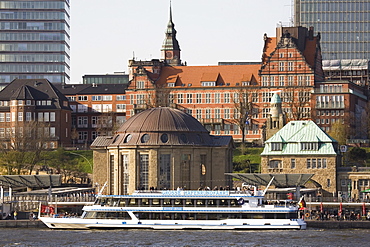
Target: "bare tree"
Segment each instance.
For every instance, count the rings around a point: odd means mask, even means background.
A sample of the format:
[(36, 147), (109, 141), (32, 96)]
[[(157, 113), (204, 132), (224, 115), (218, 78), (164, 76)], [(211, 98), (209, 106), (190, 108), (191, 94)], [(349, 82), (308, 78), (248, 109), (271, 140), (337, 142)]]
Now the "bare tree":
[(293, 86), (285, 89), (281, 94), (281, 96), (283, 103), (284, 112), (286, 116), (288, 122), (294, 120), (302, 120), (310, 118), (310, 114), (309, 109), (311, 108), (310, 104), (311, 98), (310, 88)]
[(21, 174), (27, 172), (31, 174), (35, 166), (42, 158), (43, 151), (47, 150), (47, 143), (51, 141), (53, 138), (50, 133), (50, 126), (44, 122), (30, 121), (22, 124), (22, 126), (8, 128), (9, 131), (0, 138), (2, 142), (0, 150), (0, 159), (2, 164), (6, 169), (8, 174)]
[(241, 87), (236, 90), (235, 91), (232, 97), (233, 102), (234, 106), (234, 117), (231, 121), (239, 127), (241, 131), (242, 139), (242, 143), (244, 146), (245, 142), (245, 135), (247, 130), (250, 129), (253, 124), (253, 118), (252, 120), (253, 112), (253, 104), (252, 100), (253, 94), (255, 91), (250, 88), (245, 87)]

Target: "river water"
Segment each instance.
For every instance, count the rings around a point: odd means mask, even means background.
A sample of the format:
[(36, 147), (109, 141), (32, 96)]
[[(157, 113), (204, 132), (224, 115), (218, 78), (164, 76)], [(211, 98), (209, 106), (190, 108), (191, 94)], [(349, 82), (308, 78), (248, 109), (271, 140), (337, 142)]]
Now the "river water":
[(357, 229), (333, 230), (311, 229), (299, 231), (298, 230), (266, 231), (204, 231), (178, 230), (174, 231), (134, 230), (55, 230), (35, 228), (4, 228), (0, 230), (0, 246), (107, 246), (174, 246), (179, 247), (202, 246), (306, 246), (353, 246), (370, 246), (370, 234), (369, 230)]

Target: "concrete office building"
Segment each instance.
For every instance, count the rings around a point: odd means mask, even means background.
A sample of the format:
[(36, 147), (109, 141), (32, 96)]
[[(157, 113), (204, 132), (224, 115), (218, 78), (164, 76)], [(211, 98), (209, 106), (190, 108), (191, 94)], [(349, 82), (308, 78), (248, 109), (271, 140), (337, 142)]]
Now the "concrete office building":
[(16, 79), (46, 79), (53, 83), (68, 83), (70, 79), (70, 25), (69, 21), (70, 17), (70, 5), (69, 0), (25, 0), (21, 1), (17, 0), (0, 1), (0, 82), (8, 83)]
[(294, 5), (294, 22), (295, 26), (302, 26), (309, 27), (313, 26), (315, 31), (321, 33), (321, 38), (320, 42), (322, 51), (323, 59), (370, 59), (370, 39), (369, 28), (370, 0), (325, 1), (319, 0), (295, 0)]

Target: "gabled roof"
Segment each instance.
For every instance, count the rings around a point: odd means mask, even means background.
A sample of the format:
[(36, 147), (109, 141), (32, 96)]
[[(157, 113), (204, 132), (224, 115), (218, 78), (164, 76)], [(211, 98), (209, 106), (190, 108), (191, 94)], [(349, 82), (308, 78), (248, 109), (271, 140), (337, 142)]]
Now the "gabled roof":
[(60, 84), (56, 84), (56, 86), (63, 94), (68, 95), (74, 95), (91, 94), (95, 95), (100, 94), (124, 94), (128, 86), (127, 84), (63, 84), (65, 85)]
[[(312, 121), (292, 121), (287, 124), (273, 136), (265, 142), (266, 144), (264, 150), (261, 155), (297, 155), (318, 154), (335, 155), (337, 154), (334, 145), (338, 142), (332, 138), (327, 134), (318, 126)], [(301, 150), (301, 143), (319, 143), (319, 150)], [(281, 151), (271, 151), (271, 143), (282, 143), (283, 147)]]
[(53, 100), (53, 105), (49, 106), (42, 106), (42, 108), (62, 108), (70, 110), (69, 106), (64, 106), (60, 101), (68, 101), (68, 99), (51, 83), (46, 79), (15, 79), (4, 88), (0, 93), (0, 100), (4, 101), (15, 100)]
[(227, 65), (213, 66), (167, 66), (162, 68), (161, 74), (159, 78), (156, 83), (160, 85), (171, 82), (177, 82), (181, 85), (182, 84), (186, 87), (190, 85), (193, 87), (202, 87), (202, 81), (216, 81), (222, 85), (235, 86), (239, 86), (235, 84), (239, 83), (240, 86), (243, 81), (253, 80), (251, 81), (257, 83), (258, 71), (260, 68), (260, 64), (253, 64), (251, 65), (235, 65), (231, 66)]
[[(319, 39), (317, 36), (310, 39), (308, 36), (304, 38), (304, 44), (303, 48), (300, 48), (300, 46), (296, 44), (296, 47), (303, 56), (308, 65), (314, 68), (315, 66), (316, 49), (317, 49), (319, 43)], [(264, 64), (268, 63), (269, 59), (272, 55), (277, 49), (279, 44), (280, 39), (278, 39), (275, 37), (269, 37), (265, 36), (265, 42), (263, 50), (262, 59), (262, 64)], [(294, 42), (298, 42), (296, 38), (291, 37), (292, 41)]]

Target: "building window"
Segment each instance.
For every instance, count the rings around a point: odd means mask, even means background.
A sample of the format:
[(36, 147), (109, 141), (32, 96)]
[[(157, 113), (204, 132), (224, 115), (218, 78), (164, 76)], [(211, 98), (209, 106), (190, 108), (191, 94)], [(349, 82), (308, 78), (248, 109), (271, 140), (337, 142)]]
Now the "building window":
[(121, 101), (126, 100), (126, 95), (116, 95), (116, 99), (117, 101)]
[(331, 180), (329, 179), (327, 179), (327, 187), (330, 187), (331, 185)]
[(50, 137), (55, 137), (56, 133), (56, 128), (54, 127), (50, 127)]
[(183, 94), (178, 94), (177, 97), (177, 103), (182, 104), (183, 102)]
[(307, 165), (307, 169), (311, 169), (311, 159), (307, 159), (306, 161)]
[(230, 119), (230, 109), (226, 108), (225, 110), (224, 108), (224, 118), (226, 119)]
[(102, 101), (112, 101), (112, 95), (104, 95), (102, 99), (104, 100)]
[(276, 143), (272, 142), (271, 145), (271, 151), (281, 151), (282, 149), (282, 143)]
[(102, 100), (102, 96), (92, 96), (92, 101), (101, 101)]
[(161, 154), (160, 157), (160, 162), (159, 166), (160, 168), (159, 175), (159, 179), (160, 189), (167, 189), (171, 188), (171, 167), (170, 163), (171, 159), (171, 155), (169, 154)]
[(230, 93), (224, 93), (224, 103), (230, 103)]
[(88, 96), (78, 96), (78, 100), (81, 101), (87, 101), (88, 100)]
[(38, 112), (38, 120), (39, 122), (43, 122), (44, 121), (43, 118), (43, 112)]
[(191, 94), (186, 94), (186, 99), (188, 104), (192, 104), (193, 102), (192, 101), (193, 95)]
[(198, 93), (196, 95), (196, 103), (198, 104), (202, 103), (202, 94)]
[(147, 154), (140, 154), (139, 159), (140, 157), (139, 164), (139, 180), (140, 178), (139, 185), (139, 189), (144, 190), (148, 190), (149, 186), (149, 155)]
[(0, 113), (0, 122), (4, 122), (5, 120), (5, 113)]
[(291, 159), (291, 169), (295, 169), (296, 167), (296, 160), (295, 159)]
[(316, 159), (312, 159), (312, 169), (315, 169), (316, 167)]
[(293, 71), (294, 69), (294, 63), (292, 62), (288, 62), (288, 71)]
[(310, 142), (311, 143), (302, 142), (301, 145), (301, 149), (302, 151), (306, 151), (319, 150), (319, 143), (315, 142), (316, 143)]
[(215, 118), (217, 119), (221, 119), (221, 109), (215, 109)]
[(77, 110), (77, 111), (81, 113), (88, 112), (88, 106), (86, 105), (79, 104)]
[(322, 168), (327, 168), (327, 160), (328, 159), (324, 158), (322, 160)]
[(116, 104), (116, 111), (119, 112), (125, 112), (126, 110), (126, 105), (124, 104)]
[(269, 168), (272, 169), (277, 169), (282, 168), (282, 164), (281, 160), (271, 160), (269, 163)]
[[(32, 120), (32, 116), (31, 112), (26, 112), (26, 121), (31, 121)], [(0, 114), (0, 116), (1, 116), (1, 115)]]
[(78, 126), (76, 127), (81, 128), (87, 128), (88, 126), (88, 117), (86, 116), (81, 116), (77, 118), (78, 122)]
[(230, 133), (230, 124), (225, 124), (224, 127), (224, 133), (225, 135), (229, 135)]
[(137, 81), (137, 83), (136, 88), (139, 89), (143, 89), (144, 87), (144, 81)]
[(205, 118), (207, 119), (211, 119), (211, 109), (207, 109), (205, 110), (206, 112), (205, 111), (206, 114)]
[(279, 76), (279, 86), (284, 86), (285, 76)]
[(196, 117), (198, 120), (202, 119), (202, 109), (196, 109)]
[(216, 104), (220, 103), (220, 93), (215, 93), (215, 103), (218, 103)]
[(87, 141), (88, 137), (88, 132), (86, 131), (79, 131), (78, 134), (78, 139), (80, 143), (83, 143)]
[(208, 103), (206, 104), (211, 103), (211, 94), (210, 93), (206, 93), (205, 96), (206, 100), (205, 98), (205, 103)]
[(279, 62), (279, 71), (284, 71), (285, 63), (283, 62)]
[(50, 122), (55, 122), (56, 118), (56, 113), (54, 112), (50, 112)]
[(129, 166), (128, 168), (129, 163), (128, 154), (122, 154), (121, 157), (121, 162), (123, 174), (123, 194), (127, 194), (128, 193), (129, 181)]
[(202, 82), (202, 86), (215, 86), (216, 84), (216, 82)]
[(262, 76), (262, 86), (267, 87), (268, 85), (268, 76)]
[(18, 112), (18, 121), (23, 121), (23, 112)]

